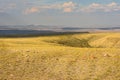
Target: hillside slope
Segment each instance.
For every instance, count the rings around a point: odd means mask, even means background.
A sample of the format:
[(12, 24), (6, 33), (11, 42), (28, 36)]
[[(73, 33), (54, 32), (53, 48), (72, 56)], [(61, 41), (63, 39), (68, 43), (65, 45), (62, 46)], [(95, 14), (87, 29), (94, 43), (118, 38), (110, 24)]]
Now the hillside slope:
[(119, 38), (120, 33), (87, 33), (85, 34), (77, 34), (69, 35), (49, 36), (38, 37), (16, 38), (0, 38), (0, 80), (120, 80), (120, 72), (119, 74), (120, 68), (120, 36)]

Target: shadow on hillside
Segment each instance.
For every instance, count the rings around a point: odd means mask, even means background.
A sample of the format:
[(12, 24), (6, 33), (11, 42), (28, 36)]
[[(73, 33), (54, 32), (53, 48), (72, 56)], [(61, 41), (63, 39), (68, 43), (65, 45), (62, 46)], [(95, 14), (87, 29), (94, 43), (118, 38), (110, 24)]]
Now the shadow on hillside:
[(32, 37), (45, 36), (51, 36), (64, 35), (78, 34), (82, 33), (80, 34), (85, 33), (90, 33), (88, 32), (58, 32), (47, 30), (0, 30), (0, 37), (3, 38), (8, 38), (8, 37), (12, 38), (16, 38), (19, 37), (17, 38), (22, 37)]
[(93, 48), (89, 43), (89, 39), (79, 39), (74, 37), (70, 35), (71, 36), (66, 36), (58, 38), (60, 39), (54, 40), (46, 40), (44, 41), (50, 43), (54, 43), (64, 46), (74, 47), (85, 48)]

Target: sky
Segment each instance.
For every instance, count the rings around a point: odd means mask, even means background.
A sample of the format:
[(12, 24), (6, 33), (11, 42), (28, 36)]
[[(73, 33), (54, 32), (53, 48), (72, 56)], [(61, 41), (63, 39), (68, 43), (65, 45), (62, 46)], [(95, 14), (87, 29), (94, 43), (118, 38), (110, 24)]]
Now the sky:
[(63, 26), (80, 27), (116, 27), (120, 26), (120, 0), (0, 0), (0, 25), (38, 25), (44, 25)]

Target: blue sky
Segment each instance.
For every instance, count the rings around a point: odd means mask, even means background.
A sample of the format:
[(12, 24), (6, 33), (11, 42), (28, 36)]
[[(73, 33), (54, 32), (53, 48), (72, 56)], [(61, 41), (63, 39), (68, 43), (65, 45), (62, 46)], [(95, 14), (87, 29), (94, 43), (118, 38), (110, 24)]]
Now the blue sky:
[(120, 0), (0, 0), (0, 25), (27, 25), (31, 24), (40, 25), (51, 25), (64, 26), (83, 27), (113, 27), (120, 26)]

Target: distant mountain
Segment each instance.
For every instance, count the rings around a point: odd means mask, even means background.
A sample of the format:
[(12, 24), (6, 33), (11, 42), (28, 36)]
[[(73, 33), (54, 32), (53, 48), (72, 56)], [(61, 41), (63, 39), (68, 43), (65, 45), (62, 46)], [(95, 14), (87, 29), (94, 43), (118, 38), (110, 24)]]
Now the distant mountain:
[(0, 37), (31, 37), (34, 36), (32, 37), (37, 36), (52, 35), (56, 35), (69, 34), (83, 33), (89, 33), (87, 32), (58, 32), (47, 30), (0, 30)]
[(17, 26), (13, 25), (15, 26), (9, 25), (5, 25), (7, 26), (2, 25), (4, 26), (0, 26), (0, 30), (52, 30), (61, 29), (56, 26), (52, 26), (38, 25), (15, 25)]
[(84, 28), (72, 27), (65, 27), (61, 29), (64, 30), (69, 30), (67, 31), (72, 30), (120, 30), (120, 27), (115, 27), (103, 28)]
[(4, 30), (6, 30), (10, 31), (10, 33), (14, 32), (15, 34), (17, 30), (19, 32), (20, 31), (21, 33), (20, 29), (21, 30), (24, 32), (31, 31), (33, 32), (29, 32), (29, 34), (34, 33), (34, 31), (38, 33), (40, 32), (38, 31), (46, 31), (47, 34), (47, 30), (49, 33), (49, 31), (58, 32), (82, 32), (97, 31), (110, 31), (114, 30), (112, 31), (116, 30), (120, 31), (120, 27), (116, 27), (102, 28), (87, 28), (73, 27), (68, 27), (58, 26), (54, 26), (40, 25), (17, 25), (11, 26), (13, 25), (8, 25), (4, 26), (5, 25), (1, 26), (0, 27), (0, 35), (2, 31), (3, 34)]

